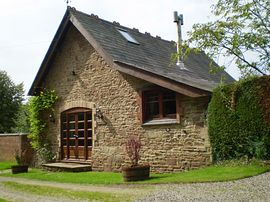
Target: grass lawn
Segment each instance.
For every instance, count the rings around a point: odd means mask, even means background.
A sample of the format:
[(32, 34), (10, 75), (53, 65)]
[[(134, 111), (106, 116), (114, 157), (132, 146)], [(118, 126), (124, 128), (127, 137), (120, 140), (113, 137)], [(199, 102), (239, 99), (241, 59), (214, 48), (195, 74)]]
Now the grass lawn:
[(253, 176), (269, 171), (270, 169), (269, 167), (258, 165), (245, 165), (239, 166), (241, 165), (237, 166), (211, 166), (204, 168), (199, 169), (186, 172), (179, 173), (173, 174), (175, 173), (165, 174), (154, 174), (151, 176), (150, 183), (185, 183), (208, 182), (218, 182), (235, 180)]
[(9, 202), (7, 200), (0, 198), (0, 202)]
[(3, 170), (10, 169), (12, 165), (16, 165), (16, 162), (8, 161), (3, 161), (5, 162), (0, 162), (0, 170)]
[(135, 196), (131, 194), (117, 193), (99, 192), (81, 191), (77, 191), (69, 190), (58, 188), (45, 186), (29, 185), (13, 182), (2, 182), (3, 185), (12, 190), (19, 191), (25, 193), (27, 193), (42, 196), (47, 196), (64, 198), (75, 199), (87, 200), (88, 199), (92, 201), (116, 202), (121, 201), (131, 201)]
[[(174, 183), (182, 183), (205, 182), (213, 182), (226, 181), (240, 179), (257, 175), (266, 172), (270, 170), (270, 168), (265, 166), (258, 163), (253, 163), (246, 165), (216, 165), (203, 168), (186, 172), (173, 173), (165, 174), (151, 174), (150, 179), (144, 181), (134, 182), (132, 183), (145, 184), (151, 184)], [(47, 172), (36, 169), (34, 169), (26, 173), (24, 173), (13, 175), (10, 173), (6, 173), (0, 174), (0, 176), (4, 176), (25, 178), (32, 179), (57, 182), (70, 183), (93, 184), (120, 184), (124, 183), (122, 177), (121, 173), (103, 172), (84, 172), (80, 173), (60, 172)]]

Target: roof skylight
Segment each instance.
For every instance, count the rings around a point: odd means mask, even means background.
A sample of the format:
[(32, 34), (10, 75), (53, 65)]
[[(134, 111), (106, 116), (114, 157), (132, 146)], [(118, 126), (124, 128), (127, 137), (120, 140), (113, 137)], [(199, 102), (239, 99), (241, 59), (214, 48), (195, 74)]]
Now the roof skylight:
[(139, 44), (139, 42), (134, 39), (126, 30), (118, 29), (118, 30), (121, 34), (127, 41), (132, 43), (140, 45)]

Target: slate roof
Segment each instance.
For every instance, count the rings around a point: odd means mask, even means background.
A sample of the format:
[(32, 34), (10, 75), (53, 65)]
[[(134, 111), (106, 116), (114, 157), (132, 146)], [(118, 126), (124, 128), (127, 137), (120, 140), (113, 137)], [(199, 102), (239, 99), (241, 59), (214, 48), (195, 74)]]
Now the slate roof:
[[(69, 7), (65, 16), (68, 18), (73, 18), (79, 22), (86, 32), (88, 32), (105, 52), (111, 57), (114, 63), (126, 64), (133, 67), (135, 69), (141, 70), (152, 73), (183, 84), (210, 92), (217, 86), (220, 81), (222, 76), (226, 78), (226, 82), (233, 82), (234, 80), (229, 74), (224, 71), (213, 74), (209, 74), (209, 67), (210, 59), (202, 52), (195, 54), (191, 53), (185, 61), (184, 60), (185, 69), (180, 69), (171, 58), (172, 54), (176, 52), (176, 42), (164, 40), (159, 37), (154, 37), (147, 33), (141, 33), (137, 30), (122, 26), (118, 23), (114, 23), (103, 20), (94, 15), (89, 15)], [(120, 33), (118, 29), (126, 30), (139, 44), (131, 43), (126, 40)], [(38, 74), (28, 94), (33, 94), (34, 83), (37, 83)], [(61, 24), (63, 24), (64, 18), (63, 20)]]

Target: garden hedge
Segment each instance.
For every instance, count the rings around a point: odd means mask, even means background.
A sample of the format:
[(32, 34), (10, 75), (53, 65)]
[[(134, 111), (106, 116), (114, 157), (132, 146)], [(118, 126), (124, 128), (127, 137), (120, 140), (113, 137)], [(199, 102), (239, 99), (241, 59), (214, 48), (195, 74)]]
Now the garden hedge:
[(213, 160), (216, 161), (236, 159), (244, 157), (262, 159), (270, 159), (270, 76), (264, 76), (262, 77), (254, 77), (243, 80), (227, 85), (221, 85), (214, 90), (208, 110), (208, 118), (209, 134), (212, 150)]

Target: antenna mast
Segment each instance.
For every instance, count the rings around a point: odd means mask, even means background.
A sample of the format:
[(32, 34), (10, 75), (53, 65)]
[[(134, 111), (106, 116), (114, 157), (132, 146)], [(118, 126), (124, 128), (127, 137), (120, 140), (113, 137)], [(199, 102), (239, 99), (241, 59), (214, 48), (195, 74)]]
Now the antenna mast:
[(177, 25), (178, 36), (177, 49), (177, 61), (176, 65), (181, 66), (179, 65), (183, 66), (184, 65), (183, 60), (183, 56), (181, 48), (182, 48), (182, 38), (181, 25), (185, 24), (183, 22), (183, 14), (178, 15), (178, 13), (176, 10), (174, 13), (174, 21)]

